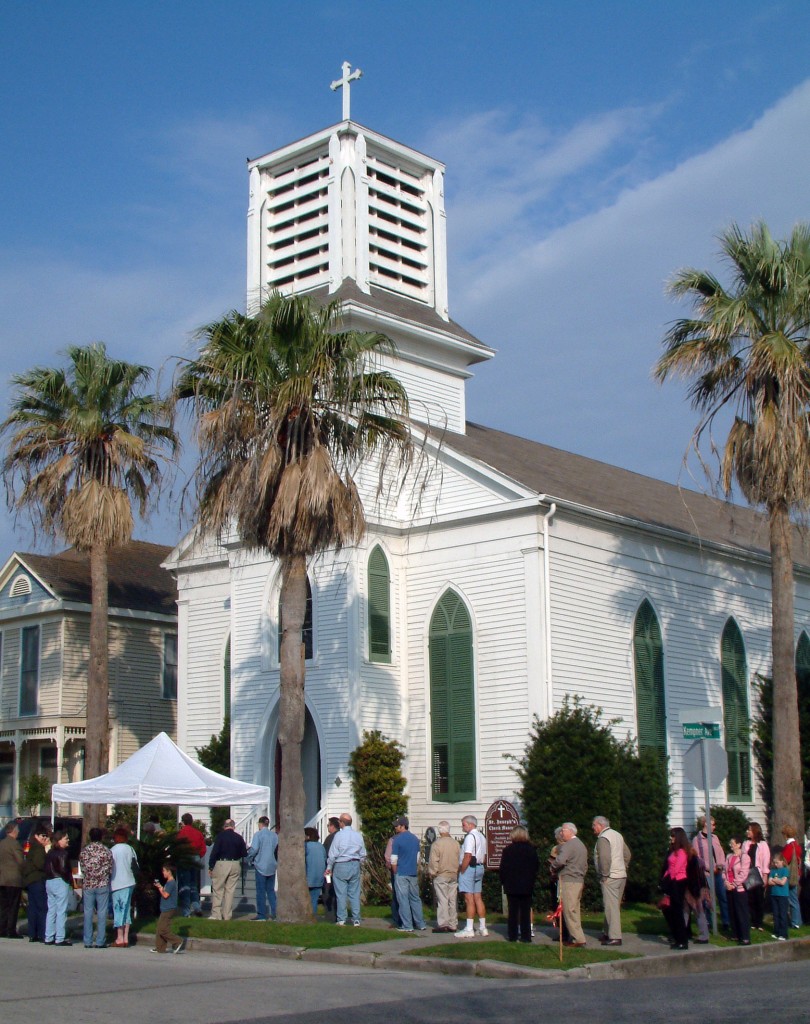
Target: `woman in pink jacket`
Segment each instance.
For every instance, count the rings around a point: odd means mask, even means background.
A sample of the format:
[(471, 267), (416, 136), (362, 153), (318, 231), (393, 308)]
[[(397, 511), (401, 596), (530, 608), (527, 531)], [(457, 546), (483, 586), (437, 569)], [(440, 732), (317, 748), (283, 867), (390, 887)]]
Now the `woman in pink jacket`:
[(743, 850), (742, 837), (733, 837), (730, 841), (730, 854), (726, 860), (725, 873), (725, 882), (728, 893), (729, 913), (732, 931), (740, 945), (750, 945), (750, 921), (748, 895), (744, 884), (749, 872), (751, 860)]
[(672, 940), (670, 944), (671, 948), (677, 950), (688, 950), (689, 927), (684, 912), (684, 903), (687, 885), (687, 869), (688, 859), (691, 849), (687, 835), (681, 827), (671, 828), (669, 851), (664, 864), (661, 881), (661, 888), (669, 897), (669, 905), (663, 910), (670, 932)]
[(764, 838), (761, 827), (757, 822), (751, 821), (747, 825), (746, 838), (742, 845), (742, 852), (748, 855), (751, 864), (758, 868), (763, 880), (763, 885), (748, 890), (748, 895), (751, 926), (759, 931), (763, 931), (764, 900), (770, 870), (771, 852)]

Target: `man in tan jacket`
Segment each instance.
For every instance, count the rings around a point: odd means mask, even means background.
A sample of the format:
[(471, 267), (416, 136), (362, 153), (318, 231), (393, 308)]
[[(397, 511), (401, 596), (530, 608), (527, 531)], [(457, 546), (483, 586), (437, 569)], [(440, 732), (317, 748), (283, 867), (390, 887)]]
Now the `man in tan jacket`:
[(450, 823), (444, 819), (438, 823), (439, 838), (432, 844), (428, 864), (428, 872), (433, 881), (437, 902), (437, 927), (433, 928), (434, 933), (454, 933), (458, 927), (457, 901), (458, 897), (458, 869), (460, 849), (458, 842), (450, 836)]

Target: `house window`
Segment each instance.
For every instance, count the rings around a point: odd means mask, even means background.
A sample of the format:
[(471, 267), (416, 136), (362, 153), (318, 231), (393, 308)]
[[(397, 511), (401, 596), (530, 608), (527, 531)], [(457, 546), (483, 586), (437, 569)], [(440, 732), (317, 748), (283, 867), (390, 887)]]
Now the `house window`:
[[(302, 639), (305, 649), (305, 660), (312, 660), (313, 656), (313, 611), (312, 592), (309, 579), (307, 576), (306, 585), (306, 604), (304, 620), (302, 631)], [(280, 662), (281, 654), (281, 642), (283, 630), (281, 603), (279, 598), (278, 619), (279, 626), (278, 635), (278, 657)]]
[(636, 689), (638, 751), (650, 750), (665, 770), (666, 766), (667, 748), (663, 647), (659, 622), (650, 602), (645, 599), (639, 608), (634, 624), (633, 645)]
[(368, 619), (369, 661), (390, 664), (391, 660), (390, 588), (390, 574), (388, 562), (382, 549), (376, 545), (369, 558), (368, 567)]
[(20, 716), (36, 715), (38, 711), (38, 700), (40, 649), (40, 627), (36, 626), (24, 627), (21, 631), (20, 693), (19, 710)]
[(722, 690), (725, 743), (728, 756), (727, 797), (730, 801), (748, 802), (752, 800), (750, 745), (750, 722), (748, 696), (748, 682), (745, 647), (740, 629), (734, 619), (730, 618), (724, 627), (721, 643)]
[(163, 662), (162, 695), (163, 699), (172, 700), (177, 700), (177, 658), (178, 654), (177, 647), (177, 634), (164, 634), (163, 643)]
[(58, 768), (57, 757), (57, 748), (53, 743), (40, 748), (40, 771), (48, 780), (52, 784), (57, 783), (57, 772)]
[(472, 627), (469, 615), (459, 595), (449, 589), (440, 600), (431, 619), (429, 637), (432, 796), (434, 800), (451, 801), (474, 799), (476, 786)]
[(5, 750), (0, 753), (0, 813), (5, 817), (11, 817), (13, 809), (13, 790), (14, 768), (14, 754)]

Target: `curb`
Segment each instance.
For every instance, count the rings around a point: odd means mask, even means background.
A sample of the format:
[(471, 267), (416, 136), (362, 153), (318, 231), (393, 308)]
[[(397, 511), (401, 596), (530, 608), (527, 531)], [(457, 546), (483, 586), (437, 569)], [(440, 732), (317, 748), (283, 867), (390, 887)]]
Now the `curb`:
[(705, 950), (696, 955), (681, 954), (642, 956), (626, 960), (591, 964), (565, 971), (536, 968), (490, 960), (453, 960), (436, 957), (419, 957), (396, 953), (389, 954), (352, 948), (313, 949), (239, 941), (189, 937), (185, 949), (230, 955), (302, 961), (360, 968), (508, 980), (517, 979), (551, 983), (570, 981), (615, 980), (693, 975), (805, 960), (810, 960), (810, 938), (792, 940), (787, 943), (762, 944), (749, 947)]

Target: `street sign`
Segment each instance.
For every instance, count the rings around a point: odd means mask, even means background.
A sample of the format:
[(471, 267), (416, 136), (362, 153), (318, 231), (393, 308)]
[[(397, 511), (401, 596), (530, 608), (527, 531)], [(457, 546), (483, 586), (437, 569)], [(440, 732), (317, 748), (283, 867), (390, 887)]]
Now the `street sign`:
[[(695, 786), (704, 791), (706, 818), (706, 828), (708, 847), (708, 869), (710, 884), (710, 899), (713, 931), (716, 936), (718, 931), (717, 918), (717, 910), (714, 885), (714, 859), (712, 849), (712, 838), (710, 792), (724, 781), (728, 774), (728, 759), (726, 749), (719, 743), (703, 738), (697, 740), (689, 747), (684, 756), (683, 767), (686, 778)], [(682, 715), (681, 720), (686, 738), (689, 720)], [(700, 720), (699, 725), (712, 724), (711, 718), (708, 724)], [(703, 719), (701, 714), (696, 718)], [(719, 721), (717, 725), (719, 733)]]
[(706, 791), (717, 787), (724, 781), (728, 774), (728, 762), (726, 749), (719, 744), (702, 740), (698, 740), (689, 747), (684, 756), (683, 767), (686, 778), (695, 786)]
[(719, 740), (721, 737), (720, 726), (720, 722), (682, 722), (683, 738), (696, 740), (705, 739)]

